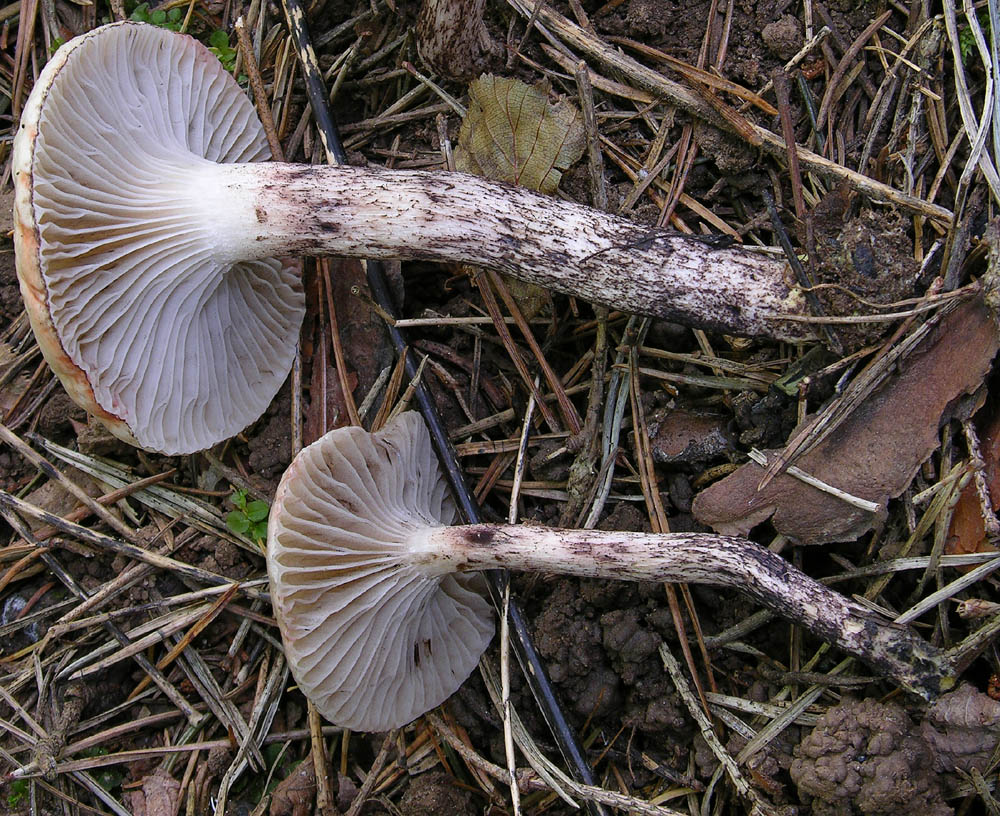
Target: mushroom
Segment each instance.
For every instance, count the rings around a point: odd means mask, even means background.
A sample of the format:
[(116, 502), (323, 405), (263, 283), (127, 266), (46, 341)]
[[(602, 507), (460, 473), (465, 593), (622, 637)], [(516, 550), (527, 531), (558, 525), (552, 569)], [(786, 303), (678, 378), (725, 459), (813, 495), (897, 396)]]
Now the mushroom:
[(625, 310), (734, 334), (765, 335), (794, 341), (813, 338), (800, 292), (786, 281), (786, 264), (779, 258), (644, 226), (586, 207), (465, 174), (267, 163), (263, 132), (245, 96), (207, 49), (188, 36), (137, 23), (104, 25), (62, 46), (42, 71), (23, 112), (13, 151), (17, 269), (32, 324), (44, 354), (72, 397), (122, 437), (168, 454), (196, 451), (228, 437), (259, 416), (289, 371), (304, 298), (293, 269), (275, 259), (304, 253), (376, 258), (415, 258), (485, 265), (543, 286)]
[(421, 416), (409, 411), (375, 434), (353, 426), (332, 431), (298, 453), (280, 482), (269, 520), (267, 556), (271, 598), (291, 670), (301, 690), (330, 722), (357, 730), (384, 730), (403, 725), (443, 701), (466, 679), (492, 637), (492, 615), (473, 578), (476, 570), (503, 568), (627, 580), (691, 582), (734, 587), (917, 693), (930, 698), (954, 685), (949, 658), (902, 626), (895, 625), (811, 579), (776, 554), (745, 539), (707, 534), (653, 534), (556, 529), (527, 525), (451, 525), (456, 515)]
[(235, 257), (213, 208), (237, 208), (236, 195), (206, 189), (198, 170), (230, 163), (260, 162), (269, 156), (266, 139), (251, 103), (216, 58), (194, 39), (139, 24), (115, 24), (92, 31), (63, 45), (44, 68), (25, 106), (14, 145), (16, 267), (27, 313), (42, 352), (72, 398), (127, 442), (167, 453), (185, 453), (203, 449), (242, 430), (265, 411), (290, 369), (305, 307), (300, 275), (293, 266), (266, 255)]

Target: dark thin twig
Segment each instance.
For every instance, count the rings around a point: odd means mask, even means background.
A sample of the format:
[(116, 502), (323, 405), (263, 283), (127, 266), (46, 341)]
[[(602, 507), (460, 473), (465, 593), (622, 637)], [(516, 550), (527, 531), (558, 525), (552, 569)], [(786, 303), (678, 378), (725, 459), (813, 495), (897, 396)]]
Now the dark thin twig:
[[(509, 606), (509, 620), (515, 652), (523, 668), (525, 677), (563, 755), (576, 777), (588, 785), (595, 785), (593, 774), (556, 698), (519, 607), (512, 599)], [(345, 164), (347, 159), (326, 102), (326, 92), (311, 45), (303, 8), (298, 0), (282, 0), (305, 76), (307, 93), (320, 134), (328, 154), (338, 163)], [(422, 381), (417, 381), (414, 397), (426, 422), (443, 468), (454, 493), (460, 512), (468, 523), (481, 522), (480, 510), (471, 493), (430, 394)], [(367, 275), (373, 299), (388, 314), (395, 315), (395, 307), (380, 263), (366, 261)], [(487, 581), (493, 603), (500, 610), (507, 576), (503, 571), (488, 571)], [(398, 354), (408, 346), (401, 332), (391, 324), (386, 327)], [(417, 367), (413, 355), (406, 355), (406, 376), (412, 380), (416, 377)], [(606, 814), (603, 807), (595, 803), (587, 803), (594, 816)]]
[[(781, 221), (775, 205), (774, 199), (769, 190), (764, 189), (762, 195), (770, 217), (773, 230), (785, 254), (786, 258), (803, 290), (810, 307), (815, 315), (821, 317), (825, 315), (825, 311), (814, 290), (815, 284), (814, 280), (799, 260), (786, 230)], [(830, 326), (825, 324), (818, 324), (818, 328), (828, 346), (838, 354), (843, 354), (843, 347)]]
[(802, 188), (801, 172), (795, 142), (794, 125), (792, 119), (789, 98), (789, 80), (787, 74), (780, 68), (771, 73), (771, 77), (779, 111), (782, 133), (787, 147), (787, 159), (796, 217), (799, 222), (805, 222), (806, 213)]

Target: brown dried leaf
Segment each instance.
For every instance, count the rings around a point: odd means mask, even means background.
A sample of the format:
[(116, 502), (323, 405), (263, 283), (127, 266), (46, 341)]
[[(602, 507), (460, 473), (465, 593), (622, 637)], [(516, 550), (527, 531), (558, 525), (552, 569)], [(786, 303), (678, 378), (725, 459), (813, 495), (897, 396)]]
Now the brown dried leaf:
[[(372, 299), (363, 265), (352, 259), (330, 259), (332, 294), (338, 316), (341, 341), (348, 370), (356, 374), (355, 399), (359, 403), (372, 387), (382, 370), (393, 363), (394, 353), (384, 319), (368, 304)], [(401, 301), (402, 284), (398, 264), (386, 263), (385, 268), (391, 289), (398, 290)], [(329, 357), (332, 366), (332, 353)]]
[(515, 79), (485, 75), (469, 85), (470, 105), (460, 131), (456, 159), (458, 169), (492, 179), (504, 181), (548, 194), (555, 193), (563, 171), (581, 158), (585, 146), (582, 116), (574, 106), (564, 99), (555, 104), (549, 102), (547, 88), (527, 85)]
[[(310, 387), (310, 404), (304, 418), (303, 431), (304, 444), (311, 444), (329, 431), (349, 424), (350, 418), (336, 368), (328, 363), (324, 367), (318, 355), (314, 359)], [(352, 371), (347, 374), (348, 385), (352, 390), (357, 386), (358, 376)], [(328, 338), (324, 338), (328, 344)]]
[(315, 766), (311, 753), (300, 763), (292, 773), (277, 785), (273, 793), (269, 810), (270, 816), (309, 816), (316, 798), (317, 789), (315, 771)]
[(131, 797), (132, 809), (135, 816), (173, 816), (179, 809), (180, 782), (165, 771), (159, 770), (143, 779), (141, 790), (132, 792)]
[[(963, 490), (955, 506), (945, 547), (947, 554), (964, 554), (991, 550), (992, 546), (988, 543), (980, 499), (974, 482), (970, 481)], [(980, 437), (980, 452), (984, 461), (984, 473), (992, 507), (1000, 507), (1000, 410), (995, 409)]]
[[(798, 468), (850, 494), (882, 505), (902, 492), (938, 443), (937, 431), (958, 398), (980, 386), (1000, 345), (1000, 336), (994, 316), (978, 297), (957, 307), (945, 317), (882, 386), (866, 398), (835, 432), (794, 462)], [(782, 473), (758, 492), (764, 469), (752, 462), (698, 494), (693, 507), (696, 518), (721, 533), (744, 534), (770, 517), (777, 531), (800, 543), (815, 544), (851, 540), (868, 530), (881, 518)], [(768, 457), (771, 461), (778, 452), (773, 450)]]

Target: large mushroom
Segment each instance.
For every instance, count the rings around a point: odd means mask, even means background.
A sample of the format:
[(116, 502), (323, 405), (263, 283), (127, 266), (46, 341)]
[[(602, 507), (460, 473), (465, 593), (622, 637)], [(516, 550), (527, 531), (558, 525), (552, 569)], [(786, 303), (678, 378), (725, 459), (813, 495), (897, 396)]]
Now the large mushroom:
[(128, 442), (172, 454), (201, 450), (242, 430), (262, 414), (289, 372), (304, 308), (299, 272), (270, 254), (233, 257), (217, 214), (239, 204), (234, 193), (226, 200), (204, 185), (198, 170), (233, 163), (260, 162), (270, 156), (263, 130), (247, 97), (211, 53), (192, 38), (137, 24), (119, 24), (97, 29), (62, 46), (42, 71), (22, 114), (13, 154), (16, 267), (27, 312), (43, 355), (72, 398)]
[(493, 634), (490, 608), (472, 584), (472, 571), (496, 568), (543, 571), (612, 579), (701, 583), (734, 587), (918, 694), (931, 698), (954, 685), (949, 658), (902, 626), (898, 626), (816, 582), (777, 555), (744, 539), (706, 534), (651, 534), (556, 529), (525, 525), (450, 525), (455, 514), (423, 420), (416, 413), (405, 413), (374, 435), (356, 427), (333, 430), (299, 453), (281, 480), (269, 520), (267, 558), (272, 602), (293, 676), (321, 713), (336, 724), (358, 730), (384, 730), (403, 725), (444, 700), (463, 683)]
[(262, 412), (289, 370), (304, 301), (294, 272), (275, 259), (303, 253), (380, 258), (419, 258), (486, 265), (552, 289), (629, 311), (733, 333), (801, 340), (812, 336), (800, 293), (787, 282), (784, 260), (640, 225), (582, 206), (463, 174), (268, 163), (260, 125), (247, 99), (209, 51), (192, 38), (143, 24), (119, 23), (100, 27), (62, 46), (44, 68), (24, 109), (14, 147), (15, 242), (21, 286), (42, 351), (72, 397), (124, 438), (166, 453), (186, 453), (207, 447), (242, 429)]

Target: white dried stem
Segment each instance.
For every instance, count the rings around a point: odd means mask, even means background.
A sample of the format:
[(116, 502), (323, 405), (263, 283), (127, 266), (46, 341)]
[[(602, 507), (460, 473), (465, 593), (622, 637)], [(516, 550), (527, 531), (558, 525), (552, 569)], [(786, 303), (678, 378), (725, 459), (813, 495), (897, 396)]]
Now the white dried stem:
[(893, 623), (815, 581), (776, 554), (743, 539), (709, 534), (651, 534), (581, 530), (564, 530), (524, 525), (471, 525), (430, 529), (415, 536), (411, 545), (430, 571), (459, 571), (501, 568), (621, 580), (678, 582), (728, 586), (742, 591), (778, 614), (857, 657), (883, 675), (926, 697), (932, 697), (953, 686), (953, 667), (945, 655), (903, 627)]

